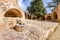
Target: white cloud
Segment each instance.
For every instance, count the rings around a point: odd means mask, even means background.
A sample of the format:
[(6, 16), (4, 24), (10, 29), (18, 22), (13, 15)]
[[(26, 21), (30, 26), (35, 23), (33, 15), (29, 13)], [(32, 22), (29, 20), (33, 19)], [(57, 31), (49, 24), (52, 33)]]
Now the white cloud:
[(21, 10), (25, 10), (25, 12), (27, 7), (23, 2), (23, 0), (19, 0), (18, 3), (19, 7), (23, 9)]

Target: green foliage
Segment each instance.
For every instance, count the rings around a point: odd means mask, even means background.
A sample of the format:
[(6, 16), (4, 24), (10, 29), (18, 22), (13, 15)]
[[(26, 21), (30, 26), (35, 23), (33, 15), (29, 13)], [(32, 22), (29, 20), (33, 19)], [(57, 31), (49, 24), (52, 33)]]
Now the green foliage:
[(31, 2), (31, 6), (26, 9), (30, 12), (28, 13), (30, 13), (39, 17), (46, 15), (45, 14), (45, 10), (42, 0), (34, 0)]

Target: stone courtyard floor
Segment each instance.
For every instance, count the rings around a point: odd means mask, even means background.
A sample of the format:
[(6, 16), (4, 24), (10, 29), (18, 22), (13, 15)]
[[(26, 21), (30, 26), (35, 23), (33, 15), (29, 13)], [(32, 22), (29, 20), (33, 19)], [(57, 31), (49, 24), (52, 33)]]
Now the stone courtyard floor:
[[(5, 18), (0, 18), (0, 31), (4, 30), (2, 31), (4, 32), (0, 32), (0, 40), (60, 40), (60, 23), (56, 22), (43, 21), (31, 20), (24, 19), (18, 18), (7, 18), (3, 17)], [(7, 25), (6, 26), (6, 24), (7, 24)], [(3, 27), (3, 25), (4, 25), (4, 26)], [(5, 27), (5, 28), (4, 29), (4, 27)]]

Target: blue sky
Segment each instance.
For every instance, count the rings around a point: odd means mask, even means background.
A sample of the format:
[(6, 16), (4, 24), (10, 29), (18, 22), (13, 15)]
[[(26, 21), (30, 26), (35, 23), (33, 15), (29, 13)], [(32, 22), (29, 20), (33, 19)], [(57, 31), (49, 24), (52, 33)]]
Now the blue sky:
[(53, 1), (51, 0), (43, 0), (43, 3), (45, 7), (47, 11), (47, 13), (51, 13), (53, 11), (51, 9), (53, 8), (46, 8), (46, 6), (48, 6), (47, 2), (48, 3)]
[[(18, 3), (20, 8), (21, 6), (22, 10), (26, 11), (28, 10), (26, 10), (29, 5), (30, 7), (30, 4), (31, 0), (19, 0)], [(52, 2), (52, 0), (43, 0), (44, 7), (49, 6), (47, 4), (48, 2)], [(48, 7), (47, 9), (46, 7), (47, 13), (51, 13), (51, 11)]]
[(18, 2), (19, 6), (23, 9), (21, 10), (27, 11), (26, 8), (27, 10), (27, 6), (31, 6), (30, 5), (31, 0), (19, 0)]

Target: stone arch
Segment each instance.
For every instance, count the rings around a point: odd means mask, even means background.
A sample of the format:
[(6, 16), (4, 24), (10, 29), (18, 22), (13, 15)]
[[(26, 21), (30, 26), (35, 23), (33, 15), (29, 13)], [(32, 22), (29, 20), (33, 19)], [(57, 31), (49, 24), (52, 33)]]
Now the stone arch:
[(28, 20), (29, 18), (29, 13), (28, 15)]
[(33, 21), (35, 18), (36, 17), (33, 17)]
[(57, 19), (57, 14), (58, 13), (54, 12), (53, 17), (53, 19)]
[(51, 20), (52, 19), (51, 16), (47, 16), (47, 20)]
[(12, 8), (13, 9), (9, 9), (4, 15), (6, 17), (21, 17), (22, 19), (22, 14), (18, 9)]
[(25, 12), (25, 19), (27, 15)]
[(31, 15), (29, 15), (29, 19), (31, 19)]

